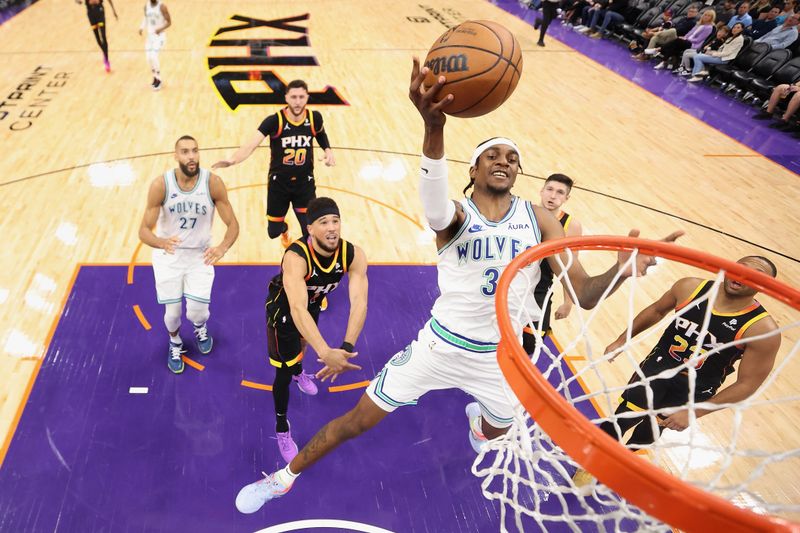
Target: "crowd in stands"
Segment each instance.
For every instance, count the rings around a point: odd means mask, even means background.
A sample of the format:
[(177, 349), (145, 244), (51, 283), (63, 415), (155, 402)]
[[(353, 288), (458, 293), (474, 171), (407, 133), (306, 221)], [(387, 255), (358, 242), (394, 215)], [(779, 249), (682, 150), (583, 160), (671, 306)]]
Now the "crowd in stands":
[(761, 107), (756, 119), (774, 121), (770, 126), (783, 131), (792, 132), (800, 139), (800, 126), (795, 115), (800, 107), (800, 40), (797, 33), (800, 20), (800, 0), (742, 0), (737, 4), (735, 0), (707, 0), (703, 3), (690, 0), (520, 0), (533, 10), (544, 4), (547, 22), (543, 27), (539, 19), (535, 25), (540, 32), (538, 45), (544, 47), (544, 35), (551, 20), (559, 16), (562, 24), (594, 39), (611, 39), (626, 43), (634, 60), (653, 64), (653, 69), (669, 71), (691, 83), (703, 83), (716, 86), (748, 103)]

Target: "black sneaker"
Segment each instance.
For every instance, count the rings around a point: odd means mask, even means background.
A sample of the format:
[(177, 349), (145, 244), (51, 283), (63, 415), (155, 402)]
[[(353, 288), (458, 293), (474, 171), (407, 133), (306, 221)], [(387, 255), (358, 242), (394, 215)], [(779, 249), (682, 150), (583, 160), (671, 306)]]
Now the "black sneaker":
[(152, 89), (155, 91), (159, 91), (161, 87), (161, 83), (162, 83), (160, 79), (155, 79), (154, 84), (153, 82)]

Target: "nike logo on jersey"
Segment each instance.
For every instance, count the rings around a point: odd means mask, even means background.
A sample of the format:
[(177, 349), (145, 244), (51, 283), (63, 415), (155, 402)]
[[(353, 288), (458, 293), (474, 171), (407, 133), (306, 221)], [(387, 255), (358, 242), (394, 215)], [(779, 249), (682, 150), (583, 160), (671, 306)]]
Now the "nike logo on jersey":
[(474, 233), (482, 231), (484, 229), (480, 224), (476, 224), (471, 227), (468, 230), (469, 233)]
[(430, 173), (429, 172), (429, 170), (423, 167), (421, 167), (421, 170), (426, 174)]

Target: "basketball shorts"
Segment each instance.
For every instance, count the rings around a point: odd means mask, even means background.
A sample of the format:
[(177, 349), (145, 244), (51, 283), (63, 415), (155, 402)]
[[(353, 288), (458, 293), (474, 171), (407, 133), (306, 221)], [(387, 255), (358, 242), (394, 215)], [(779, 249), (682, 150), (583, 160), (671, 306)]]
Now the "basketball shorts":
[(168, 254), (163, 250), (154, 248), (152, 258), (158, 304), (179, 303), (183, 297), (203, 303), (210, 303), (211, 291), (214, 278), (214, 265), (205, 265), (203, 256), (204, 248), (179, 249), (173, 254)]
[(158, 53), (163, 47), (165, 43), (166, 37), (165, 31), (160, 34), (148, 33), (145, 45), (145, 51)]
[(505, 428), (512, 424), (516, 401), (506, 383), (496, 359), (496, 346), (472, 340), (445, 329), (433, 317), (420, 331), (417, 339), (404, 349), (393, 356), (367, 387), (367, 394), (374, 403), (387, 412), (406, 405), (416, 405), (419, 398), (429, 391), (457, 388), (473, 396), (480, 405), (483, 417), (492, 427)]
[(299, 179), (290, 181), (286, 178), (273, 175), (269, 179), (267, 201), (267, 210), (266, 212), (269, 217), (280, 218), (285, 216), (291, 203), (293, 208), (305, 208), (312, 199), (316, 198), (316, 188), (313, 176), (309, 176), (304, 180)]
[(104, 7), (101, 5), (91, 5), (87, 7), (87, 16), (89, 20), (90, 26), (94, 28), (100, 24), (105, 24), (105, 18)]

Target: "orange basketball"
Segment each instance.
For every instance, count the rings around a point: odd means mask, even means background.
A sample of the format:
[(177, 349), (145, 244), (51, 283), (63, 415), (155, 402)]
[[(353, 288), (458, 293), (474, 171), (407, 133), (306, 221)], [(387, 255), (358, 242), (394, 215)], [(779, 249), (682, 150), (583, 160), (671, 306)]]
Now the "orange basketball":
[(438, 38), (430, 50), (423, 64), (430, 69), (424, 81), (426, 87), (432, 86), (440, 75), (445, 76), (446, 82), (438, 94), (439, 98), (451, 93), (455, 99), (443, 109), (445, 113), (458, 117), (474, 117), (486, 114), (497, 108), (512, 94), (521, 76), (523, 59), (521, 47), (513, 34), (499, 23), (482, 20), (464, 22), (450, 29)]

